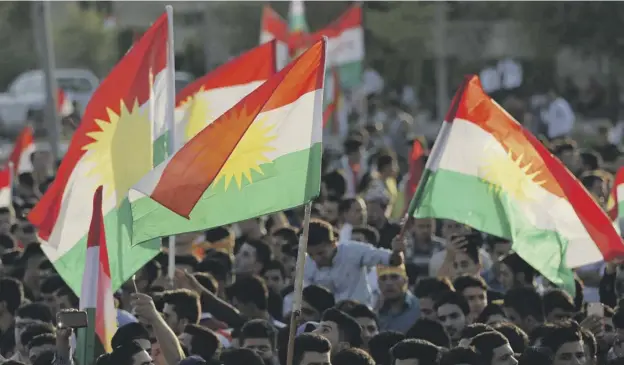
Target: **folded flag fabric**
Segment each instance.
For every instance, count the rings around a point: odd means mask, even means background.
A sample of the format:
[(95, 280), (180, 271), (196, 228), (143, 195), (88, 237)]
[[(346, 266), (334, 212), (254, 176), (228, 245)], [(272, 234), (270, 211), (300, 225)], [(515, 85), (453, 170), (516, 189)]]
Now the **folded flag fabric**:
[(581, 184), (536, 138), (516, 121), (484, 92), (477, 76), (468, 77), (457, 94), (428, 159), (423, 181), (410, 205), (409, 214), (418, 217), (431, 217), (449, 219), (466, 224), (484, 232), (511, 240), (514, 251), (549, 280), (574, 294), (573, 268), (624, 255), (624, 244), (609, 219)]
[[(158, 166), (138, 183), (130, 193), (133, 209), (135, 231), (162, 235), (201, 230), (247, 219), (304, 204), (320, 193), (320, 168), (322, 145), (322, 103), (325, 66), (326, 40), (321, 40), (281, 71), (272, 77), (198, 134), (166, 161)], [(139, 243), (147, 237), (135, 235), (134, 242)]]
[(176, 94), (176, 128), (178, 140), (175, 146), (181, 146), (189, 140), (210, 123), (229, 109), (264, 82), (271, 76), (276, 73), (276, 41), (274, 40), (255, 48), (228, 62), (190, 84)]
[(12, 172), (10, 166), (6, 166), (0, 170), (0, 208), (12, 208)]
[(166, 100), (168, 90), (174, 87), (167, 77), (167, 14), (162, 14), (102, 82), (89, 101), (80, 125), (75, 133), (55, 179), (40, 201), (29, 214), (28, 218), (39, 230), (39, 236), (44, 243), (42, 248), (58, 272), (78, 296), (81, 292), (91, 214), (90, 202), (97, 188), (103, 186), (102, 208), (107, 238), (112, 290), (117, 288), (160, 251), (160, 239), (133, 248), (130, 242), (133, 230), (130, 207), (127, 198), (128, 190), (157, 164), (164, 160), (163, 147), (167, 140), (166, 126), (167, 106), (174, 106)]

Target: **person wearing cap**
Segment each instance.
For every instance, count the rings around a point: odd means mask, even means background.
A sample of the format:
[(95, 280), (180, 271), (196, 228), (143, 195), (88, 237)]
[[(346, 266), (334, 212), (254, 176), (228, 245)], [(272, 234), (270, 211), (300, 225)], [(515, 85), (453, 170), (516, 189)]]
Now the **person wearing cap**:
[(406, 333), (420, 315), (419, 300), (408, 289), (408, 279), (405, 264), (395, 266), (377, 265), (377, 269), (378, 283), (381, 295), (380, 300), (377, 304), (379, 321), (379, 326), (381, 331), (394, 331)]

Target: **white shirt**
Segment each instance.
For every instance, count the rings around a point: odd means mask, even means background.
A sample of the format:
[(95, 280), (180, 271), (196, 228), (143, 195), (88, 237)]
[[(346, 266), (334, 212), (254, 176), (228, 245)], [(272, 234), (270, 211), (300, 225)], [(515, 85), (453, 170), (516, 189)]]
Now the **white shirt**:
[(570, 134), (573, 129), (575, 121), (575, 115), (569, 104), (565, 99), (558, 97), (542, 112), (542, 119), (547, 127), (547, 135), (550, 139), (563, 136)]

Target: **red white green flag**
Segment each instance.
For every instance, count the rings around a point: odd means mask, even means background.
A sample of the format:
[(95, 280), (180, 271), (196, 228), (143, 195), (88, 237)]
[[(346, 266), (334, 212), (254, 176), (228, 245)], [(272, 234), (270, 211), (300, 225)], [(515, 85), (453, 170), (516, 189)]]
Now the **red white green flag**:
[(513, 242), (512, 249), (550, 281), (573, 293), (575, 289), (572, 270), (574, 268), (624, 255), (624, 244), (605, 213), (574, 176), (529, 132), (516, 121), (483, 91), (478, 76), (468, 77), (456, 95), (427, 162), (423, 182), (416, 193), (409, 210), (411, 216), (450, 219)]

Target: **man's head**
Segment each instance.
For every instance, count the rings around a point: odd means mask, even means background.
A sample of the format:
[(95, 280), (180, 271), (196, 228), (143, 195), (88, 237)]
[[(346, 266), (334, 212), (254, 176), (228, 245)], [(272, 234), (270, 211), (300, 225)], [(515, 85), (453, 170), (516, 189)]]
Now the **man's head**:
[(470, 342), (473, 338), (482, 333), (494, 331), (492, 327), (483, 323), (474, 323), (465, 327), (461, 332), (460, 336), (460, 340), (457, 346), (465, 347), (470, 347)]
[(282, 227), (275, 230), (272, 234), (272, 239), (271, 239), (274, 257), (285, 264), (287, 276), (291, 277), (295, 267), (292, 263), (292, 260), (287, 259), (287, 253), (298, 247), (298, 237), (297, 230), (292, 227)]
[[(22, 283), (16, 279), (9, 277), (0, 278), (0, 291), (2, 294), (0, 297), (0, 317), (5, 316), (9, 316), (12, 318), (24, 299), (24, 291)], [(6, 330), (6, 328), (0, 328), (0, 330)]]
[(339, 351), (331, 357), (331, 361), (332, 365), (376, 365), (373, 359), (366, 351), (356, 348), (348, 348)]
[(451, 340), (443, 325), (438, 321), (425, 318), (419, 318), (407, 332), (406, 334), (407, 338), (419, 339), (428, 341), (439, 347), (447, 348), (451, 348)]
[[(21, 352), (23, 356), (29, 357), (30, 344), (35, 337), (46, 334), (50, 334), (54, 335), (55, 329), (51, 324), (43, 323), (34, 323), (25, 327), (25, 329), (21, 332), (19, 342), (17, 342), (17, 350)], [(53, 343), (56, 344), (56, 342)]]
[(415, 240), (419, 244), (430, 244), (436, 228), (435, 221), (433, 218), (420, 218), (414, 220), (411, 230)]
[(437, 365), (442, 352), (440, 348), (427, 341), (414, 339), (407, 339), (398, 343), (393, 347), (391, 348), (390, 353), (393, 360), (392, 365)]
[(582, 166), (582, 161), (580, 155), (580, 151), (575, 141), (567, 139), (563, 140), (563, 141), (553, 144), (554, 153), (573, 174), (577, 174)]
[(147, 353), (151, 355), (151, 350), (152, 346), (149, 333), (145, 327), (141, 324), (137, 322), (129, 323), (118, 328), (111, 340), (111, 344), (112, 348), (120, 347), (125, 344), (129, 344), (134, 341), (140, 345)]
[(487, 292), (487, 285), (481, 276), (471, 275), (468, 274), (457, 277), (452, 284), (457, 292), (464, 296), (470, 307), (470, 318), (472, 322), (479, 316), (488, 303)]
[[(477, 244), (475, 241), (469, 240), (462, 250), (458, 250), (453, 259), (454, 277), (458, 277), (462, 275), (479, 275), (483, 268), (480, 258)], [(476, 235), (471, 235), (472, 237), (476, 237)]]
[(121, 365), (154, 365), (153, 360), (150, 355), (146, 352), (140, 344), (135, 341), (130, 341), (132, 342), (122, 344), (121, 346), (114, 348), (110, 358), (110, 364)]
[(476, 322), (480, 323), (484, 323), (490, 325), (500, 322), (508, 321), (507, 320), (502, 304), (491, 303), (486, 306), (477, 319)]
[(325, 199), (323, 200), (322, 205), (323, 218), (333, 225), (337, 225), (339, 221), (340, 216), (339, 211), (339, 206), (340, 202), (339, 198), (330, 195)]
[(25, 344), (22, 344), (21, 340), (21, 336), (28, 326), (33, 324), (42, 325), (51, 325), (53, 322), (53, 317), (48, 307), (40, 303), (28, 303), (30, 304), (25, 304), (18, 308), (15, 315), (15, 342), (22, 351), (25, 350)]
[(360, 326), (362, 331), (362, 338), (364, 343), (364, 347), (367, 348), (368, 343), (370, 339), (379, 333), (378, 317), (368, 306), (358, 303), (350, 309), (346, 313), (353, 317)]
[(454, 292), (448, 292), (444, 294), (436, 301), (435, 306), (438, 320), (442, 323), (452, 340), (458, 340), (462, 330), (468, 323), (468, 317), (470, 310), (468, 303), (464, 297), (458, 293)]
[(75, 294), (69, 287), (65, 285), (59, 289), (56, 293), (56, 304), (59, 310), (69, 309), (74, 308), (79, 308), (79, 298)]
[(196, 293), (189, 290), (181, 289), (166, 291), (162, 293), (162, 303), (164, 303), (163, 311), (163, 317), (169, 326), (174, 332), (177, 335), (181, 334), (185, 326), (189, 324), (198, 324), (201, 311), (201, 307), (199, 297)]
[(32, 243), (28, 242), (26, 247), (21, 257), (21, 261), (25, 269), (23, 282), (35, 295), (39, 295), (40, 278), (39, 265), (47, 258), (41, 248), (39, 243)]
[(230, 294), (232, 299), (232, 303), (242, 314), (248, 318), (259, 318), (268, 310), (268, 289), (265, 282), (261, 277), (255, 275), (253, 276), (245, 276), (237, 278), (237, 279), (230, 289)]
[(312, 333), (303, 333), (296, 337), (294, 341), (294, 346), (293, 365), (331, 365), (330, 359), (330, 355), (332, 351), (331, 344), (329, 340), (323, 336)]
[(404, 265), (396, 266), (389, 266), (377, 265), (378, 286), (382, 296), (385, 301), (393, 301), (403, 298), (408, 289), (408, 278), (405, 266)]
[(522, 354), (529, 345), (529, 340), (528, 336), (524, 331), (514, 324), (509, 322), (501, 322), (493, 325), (494, 330), (500, 333), (507, 338), (512, 349), (516, 354)]
[(288, 280), (286, 274), (285, 268), (281, 261), (274, 260), (270, 260), (264, 268), (262, 274), (264, 278), (268, 288), (272, 290), (276, 293), (280, 293), (288, 284)]
[(351, 164), (359, 164), (361, 160), (364, 149), (363, 143), (362, 139), (358, 136), (351, 136), (346, 139), (343, 145), (344, 149), (344, 152), (348, 159)]
[(366, 224), (367, 220), (366, 203), (360, 198), (347, 198), (340, 201), (339, 206), (339, 211), (340, 219), (345, 223), (351, 224), (353, 226), (360, 226)]
[(502, 285), (504, 290), (509, 290), (515, 287), (524, 287), (533, 286), (533, 282), (536, 275), (536, 271), (516, 253), (511, 253), (501, 258), (499, 267), (498, 280)]
[(322, 313), (326, 310), (335, 306), (335, 296), (327, 289), (317, 285), (313, 284), (305, 287), (302, 292), (301, 322), (306, 322), (310, 321), (317, 322), (321, 321)]
[(464, 235), (469, 233), (469, 229), (465, 225), (455, 221), (447, 219), (443, 219), (441, 225), (441, 235), (444, 240), (451, 241), (452, 236), (459, 235)]
[(567, 319), (572, 319), (575, 314), (575, 308), (574, 301), (568, 293), (560, 289), (554, 289), (547, 292), (543, 295), (543, 306), (547, 322), (555, 322)]
[(355, 241), (369, 244), (376, 247), (379, 245), (380, 237), (379, 231), (375, 228), (371, 226), (367, 225), (357, 226), (352, 229), (351, 236), (351, 240)]
[(276, 359), (277, 355), (276, 351), (277, 347), (277, 330), (267, 321), (263, 319), (256, 319), (246, 322), (242, 328), (239, 338), (241, 347), (253, 350), (260, 356), (267, 365), (271, 364)]
[(394, 153), (384, 153), (377, 158), (376, 163), (377, 167), (377, 171), (379, 172), (382, 177), (396, 177), (399, 172), (399, 168), (396, 156)]
[(40, 357), (42, 353), (49, 351), (56, 351), (56, 336), (51, 333), (45, 333), (33, 337), (27, 345), (28, 351), (28, 358), (31, 364), (34, 364), (36, 360)]
[(184, 329), (183, 333), (178, 336), (180, 343), (188, 350), (189, 354), (199, 356), (207, 361), (218, 358), (221, 351), (221, 342), (215, 333), (209, 329), (196, 324), (188, 324)]
[(437, 314), (435, 308), (435, 302), (439, 296), (446, 292), (455, 291), (449, 280), (445, 278), (437, 278), (427, 277), (429, 278), (424, 278), (418, 281), (414, 289), (414, 295), (418, 298), (421, 318), (425, 318), (437, 320)]
[(582, 365), (586, 364), (586, 359), (584, 346), (580, 329), (578, 325), (574, 322), (561, 323), (557, 325), (542, 338), (540, 342), (541, 346), (548, 348), (554, 355), (553, 365)]
[(392, 365), (392, 359), (390, 355), (390, 349), (395, 345), (405, 339), (405, 335), (399, 332), (393, 331), (384, 331), (379, 333), (370, 340), (368, 344), (368, 350), (377, 365)]
[(332, 350), (336, 352), (344, 348), (355, 347), (361, 347), (362, 343), (361, 329), (360, 326), (354, 318), (339, 310), (334, 308), (330, 308), (324, 312), (319, 326), (313, 333), (321, 335), (328, 339), (332, 345)]
[(490, 331), (477, 335), (471, 340), (470, 345), (475, 348), (481, 354), (484, 365), (517, 365), (517, 361), (514, 356), (514, 353), (507, 339), (501, 334), (495, 331)]
[(232, 348), (223, 352), (219, 360), (222, 365), (264, 365), (262, 358), (254, 351), (250, 349), (244, 348)]
[(459, 347), (451, 349), (443, 354), (440, 360), (440, 365), (483, 365), (483, 363), (480, 355), (474, 348), (470, 347)]
[(271, 255), (272, 255), (270, 246), (264, 241), (260, 240), (249, 240), (242, 244), (235, 256), (235, 272), (238, 274), (248, 274), (259, 275), (271, 259)]
[(524, 287), (521, 287), (508, 290), (504, 297), (504, 310), (507, 318), (527, 333), (531, 333), (531, 331), (544, 321), (544, 311), (542, 299), (534, 288)]
[(332, 226), (327, 222), (315, 219), (310, 221), (309, 228), (308, 243), (307, 252), (311, 259), (315, 262), (318, 267), (324, 267), (331, 266), (337, 242)]
[(56, 297), (56, 293), (60, 288), (65, 286), (64, 280), (58, 275), (52, 275), (45, 277), (41, 283), (40, 289), (41, 301), (46, 304), (52, 313), (58, 313), (58, 307)]

